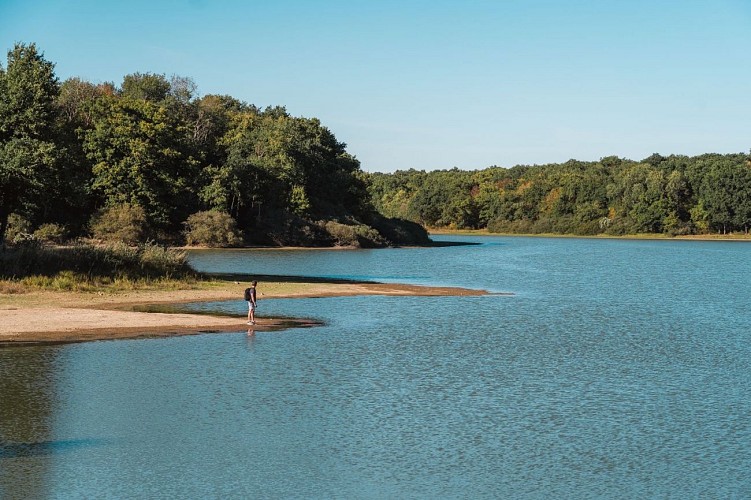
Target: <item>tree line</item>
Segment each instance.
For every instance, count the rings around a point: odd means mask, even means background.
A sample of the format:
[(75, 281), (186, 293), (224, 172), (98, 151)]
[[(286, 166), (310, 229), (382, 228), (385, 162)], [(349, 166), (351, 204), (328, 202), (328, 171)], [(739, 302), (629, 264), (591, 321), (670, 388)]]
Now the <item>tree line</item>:
[(570, 161), (558, 164), (487, 168), (482, 170), (400, 171), (390, 174), (363, 172), (356, 157), (316, 118), (293, 117), (282, 107), (261, 108), (226, 95), (199, 95), (191, 78), (148, 73), (130, 73), (119, 83), (93, 83), (75, 77), (59, 82), (52, 63), (32, 44), (16, 44), (0, 67), (0, 242), (29, 235), (60, 240), (88, 236), (136, 243), (150, 241), (219, 245), (265, 244), (378, 246), (429, 241), (421, 226), (480, 229), (516, 233), (603, 234), (663, 233), (673, 235), (748, 231), (751, 221), (751, 164), (747, 154), (707, 154), (693, 157), (655, 154), (638, 162), (611, 156), (595, 162)]
[(208, 239), (227, 244), (358, 244), (374, 246), (428, 238), (416, 224), (382, 218), (373, 208), (359, 161), (346, 150), (346, 145), (315, 118), (292, 117), (283, 107), (260, 108), (226, 95), (198, 96), (191, 78), (148, 73), (127, 74), (119, 85), (72, 78), (59, 82), (52, 62), (46, 60), (35, 44), (17, 44), (8, 54), (6, 66), (0, 65), (0, 243), (13, 225), (28, 231), (64, 232), (67, 237), (120, 235), (121, 239), (179, 242), (209, 233)]
[(369, 188), (375, 207), (387, 216), (404, 218), (432, 227), (479, 229), (486, 228), (493, 232), (525, 233), (598, 234), (619, 235), (645, 233), (661, 233), (672, 235), (741, 232), (747, 233), (751, 225), (751, 161), (748, 154), (705, 154), (691, 157), (678, 155), (664, 156), (654, 154), (640, 161), (609, 157), (593, 162), (571, 160), (564, 163), (528, 166), (522, 165), (511, 168), (492, 167), (477, 171), (448, 170), (427, 172), (412, 170), (370, 175)]

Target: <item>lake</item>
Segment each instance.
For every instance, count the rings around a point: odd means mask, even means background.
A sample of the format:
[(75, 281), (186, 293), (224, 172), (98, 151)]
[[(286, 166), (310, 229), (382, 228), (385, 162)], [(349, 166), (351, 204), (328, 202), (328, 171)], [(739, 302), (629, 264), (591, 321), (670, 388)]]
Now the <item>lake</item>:
[[(474, 297), (359, 297), (269, 300), (260, 295), (258, 314), (318, 318), (325, 326), (249, 335), (245, 331), (170, 338), (0, 349), (0, 498), (206, 497), (297, 498), (751, 498), (751, 280), (749, 243), (501, 237), (437, 236), (435, 240), (479, 242), (471, 246), (369, 250), (240, 250), (192, 252), (191, 262), (203, 271), (313, 276), (470, 287), (515, 294)], [(238, 301), (190, 305), (195, 310), (247, 313), (245, 303)]]

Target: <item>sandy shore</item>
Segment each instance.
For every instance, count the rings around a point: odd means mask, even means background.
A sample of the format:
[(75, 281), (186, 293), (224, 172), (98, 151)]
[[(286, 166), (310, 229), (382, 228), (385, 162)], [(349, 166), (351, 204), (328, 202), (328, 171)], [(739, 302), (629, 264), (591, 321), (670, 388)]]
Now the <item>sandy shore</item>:
[[(238, 315), (233, 317), (198, 314), (179, 314), (134, 312), (126, 309), (137, 305), (160, 304), (174, 304), (203, 301), (238, 300), (238, 309), (243, 309), (242, 292), (249, 284), (236, 281), (199, 283), (188, 289), (166, 290), (142, 290), (115, 292), (67, 292), (28, 290), (0, 294), (0, 345), (94, 340), (167, 336), (226, 331), (247, 331), (246, 317)], [(259, 315), (253, 331), (276, 330), (284, 328), (314, 326), (316, 322), (303, 319), (295, 320), (263, 317), (262, 300), (272, 298), (349, 296), (354, 295), (401, 295), (424, 296), (463, 295), (486, 295), (486, 291), (441, 287), (423, 287), (411, 285), (365, 283), (328, 283), (292, 282), (288, 281), (259, 283)]]

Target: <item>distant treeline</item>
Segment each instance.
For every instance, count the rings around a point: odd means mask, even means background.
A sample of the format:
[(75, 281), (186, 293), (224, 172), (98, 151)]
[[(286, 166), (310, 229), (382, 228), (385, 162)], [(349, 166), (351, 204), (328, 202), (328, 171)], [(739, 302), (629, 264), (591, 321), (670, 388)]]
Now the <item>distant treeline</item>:
[(746, 154), (708, 154), (692, 157), (654, 154), (640, 162), (608, 156), (596, 162), (569, 161), (565, 163), (505, 168), (493, 167), (478, 171), (398, 171), (392, 174), (371, 174), (369, 188), (375, 207), (386, 216), (405, 218), (430, 227), (468, 228), (513, 233), (612, 234), (663, 233), (671, 235), (747, 232), (751, 224), (751, 162)]
[(247, 243), (309, 245), (359, 244), (364, 246), (424, 242), (428, 236), (418, 225), (384, 219), (373, 209), (359, 162), (319, 119), (292, 117), (283, 107), (260, 108), (226, 95), (197, 96), (195, 84), (189, 78), (147, 73), (128, 74), (120, 84), (92, 83), (75, 77), (60, 83), (54, 72), (54, 64), (46, 60), (34, 44), (17, 44), (8, 54), (6, 67), (0, 66), (0, 240), (30, 236), (61, 240), (84, 236), (139, 241), (231, 245)]

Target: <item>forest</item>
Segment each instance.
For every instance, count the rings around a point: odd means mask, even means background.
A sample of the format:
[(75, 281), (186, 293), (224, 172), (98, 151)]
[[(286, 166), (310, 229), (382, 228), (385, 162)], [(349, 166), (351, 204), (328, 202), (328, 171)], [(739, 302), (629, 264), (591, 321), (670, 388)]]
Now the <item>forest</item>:
[(414, 223), (381, 217), (370, 203), (366, 177), (358, 161), (319, 119), (293, 117), (282, 107), (260, 108), (226, 95), (197, 95), (195, 83), (189, 78), (148, 73), (130, 73), (119, 83), (92, 83), (75, 77), (60, 82), (54, 71), (54, 63), (47, 60), (35, 44), (17, 44), (8, 52), (6, 65), (0, 65), (0, 243), (31, 239), (61, 243), (79, 238), (135, 244), (146, 242), (219, 246), (238, 246), (251, 244), (328, 246), (333, 245), (376, 246), (429, 242), (426, 230)]
[(751, 161), (748, 154), (654, 155), (639, 161), (610, 156), (594, 162), (572, 160), (557, 164), (487, 168), (482, 170), (400, 171), (386, 174), (362, 172), (358, 159), (316, 118), (292, 117), (283, 106), (261, 108), (226, 95), (199, 95), (191, 78), (150, 73), (128, 73), (120, 83), (93, 83), (74, 77), (61, 82), (35, 44), (18, 44), (8, 52), (6, 65), (0, 65), (0, 242), (37, 241), (63, 243), (83, 238), (97, 242), (117, 241), (133, 244), (152, 242), (173, 245), (237, 246), (250, 245), (355, 246), (368, 247), (430, 243), (425, 228), (486, 229), (492, 232), (624, 235), (646, 233), (673, 235), (747, 232), (751, 223)]
[(414, 170), (370, 174), (369, 189), (375, 207), (387, 217), (402, 217), (433, 228), (486, 229), (492, 232), (533, 234), (626, 235), (645, 233), (660, 233), (672, 236), (715, 233), (748, 232), (751, 222), (751, 161), (748, 154), (706, 154), (692, 157), (676, 155), (664, 156), (654, 154), (640, 161), (609, 157), (593, 162), (570, 160), (564, 163), (506, 168), (492, 167), (478, 171), (448, 170), (427, 172)]

